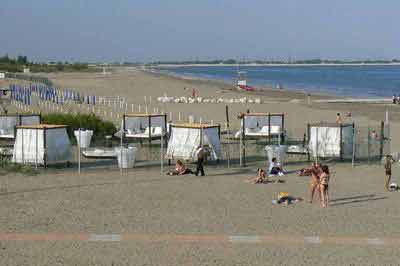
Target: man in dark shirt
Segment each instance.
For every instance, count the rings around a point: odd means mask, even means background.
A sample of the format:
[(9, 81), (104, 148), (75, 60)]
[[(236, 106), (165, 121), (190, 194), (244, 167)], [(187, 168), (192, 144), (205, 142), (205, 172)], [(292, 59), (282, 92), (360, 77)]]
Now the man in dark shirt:
[(199, 146), (197, 150), (197, 165), (195, 174), (197, 177), (200, 171), (201, 175), (201, 176), (205, 176), (203, 165), (205, 157), (205, 152), (203, 147)]

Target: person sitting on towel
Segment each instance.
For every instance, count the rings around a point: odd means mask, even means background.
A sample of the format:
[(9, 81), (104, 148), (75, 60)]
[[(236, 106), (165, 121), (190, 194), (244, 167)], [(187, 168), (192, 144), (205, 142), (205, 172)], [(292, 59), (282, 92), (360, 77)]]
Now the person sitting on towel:
[(263, 181), (267, 181), (265, 174), (265, 170), (261, 168), (258, 168), (257, 171), (257, 176), (255, 177), (250, 177), (247, 182), (249, 182), (253, 184), (261, 184), (265, 182)]
[(172, 176), (173, 175), (182, 175), (194, 173), (189, 169), (185, 167), (185, 165), (181, 162), (183, 161), (177, 160), (175, 167), (175, 169), (168, 172), (167, 174)]
[(272, 175), (283, 175), (283, 169), (279, 163), (278, 163), (276, 158), (274, 158), (276, 157), (272, 158), (271, 163), (269, 167), (269, 174)]

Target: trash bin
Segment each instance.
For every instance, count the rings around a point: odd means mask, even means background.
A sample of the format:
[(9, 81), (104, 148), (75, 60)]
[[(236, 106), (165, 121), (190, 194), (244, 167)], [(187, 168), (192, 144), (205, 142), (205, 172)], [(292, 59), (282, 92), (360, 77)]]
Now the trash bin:
[(93, 131), (91, 130), (81, 130), (80, 133), (80, 140), (79, 137), (79, 130), (75, 130), (74, 133), (75, 136), (78, 144), (79, 144), (81, 148), (87, 148), (90, 146), (92, 135), (93, 137)]
[(287, 147), (286, 145), (269, 145), (265, 146), (265, 151), (266, 151), (269, 162), (271, 163), (272, 158), (276, 158), (278, 163), (283, 167), (285, 160), (286, 155)]
[(115, 148), (115, 152), (117, 156), (118, 164), (119, 168), (133, 168), (135, 164), (136, 154), (137, 148), (133, 146), (128, 146), (130, 147), (123, 147), (121, 153), (121, 148), (119, 147)]

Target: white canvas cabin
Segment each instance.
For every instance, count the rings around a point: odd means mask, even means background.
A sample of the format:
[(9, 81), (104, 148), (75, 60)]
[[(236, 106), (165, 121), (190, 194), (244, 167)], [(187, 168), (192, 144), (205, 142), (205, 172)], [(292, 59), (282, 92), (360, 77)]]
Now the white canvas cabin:
[(219, 160), (221, 157), (220, 128), (220, 125), (200, 124), (170, 124), (170, 136), (168, 144), (167, 153), (167, 158), (172, 159), (195, 160), (197, 150), (199, 146), (206, 147), (210, 151), (210, 155), (209, 159), (214, 160)]
[(167, 129), (167, 114), (148, 114), (137, 113), (133, 114), (125, 114), (123, 120), (124, 132), (125, 132), (124, 136), (127, 138), (142, 140), (147, 140), (150, 142), (152, 141), (150, 140), (161, 139), (162, 134), (165, 137)]
[(308, 123), (309, 146), (310, 155), (314, 157), (329, 158), (338, 158), (343, 159), (348, 158), (352, 158), (353, 154), (353, 147), (354, 125), (349, 123), (347, 124), (329, 123), (319, 122), (321, 123), (309, 124)]
[(284, 114), (280, 113), (245, 113), (240, 116), (241, 122), (241, 127), (242, 127), (240, 131), (236, 133), (235, 137), (239, 138), (241, 133), (243, 132), (245, 138), (253, 139), (269, 137), (276, 137), (281, 135), (284, 131)]
[(46, 166), (49, 164), (61, 162), (69, 162), (72, 157), (70, 141), (67, 134), (67, 126), (63, 125), (56, 125), (41, 124), (37, 125), (27, 125), (17, 126), (16, 138), (14, 148), (12, 161), (16, 163), (38, 164)]
[(41, 123), (41, 116), (37, 114), (28, 114), (24, 115), (20, 114), (10, 114), (4, 115), (0, 115), (0, 139), (14, 139), (15, 137), (15, 127), (21, 125), (36, 125)]

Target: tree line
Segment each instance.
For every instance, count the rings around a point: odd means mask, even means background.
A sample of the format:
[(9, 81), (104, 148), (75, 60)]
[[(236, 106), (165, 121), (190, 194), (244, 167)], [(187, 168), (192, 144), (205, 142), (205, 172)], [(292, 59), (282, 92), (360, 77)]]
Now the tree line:
[(87, 63), (70, 63), (67, 61), (63, 62), (59, 61), (58, 62), (40, 63), (36, 63), (28, 60), (27, 56), (19, 55), (15, 58), (11, 57), (7, 54), (0, 57), (0, 71), (11, 72), (23, 72), (23, 69), (26, 67), (30, 69), (30, 72), (43, 72), (47, 73), (52, 72), (60, 72), (67, 71), (65, 72), (82, 71), (90, 71), (89, 67)]

